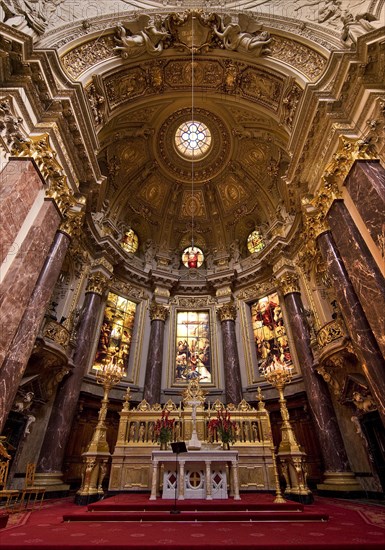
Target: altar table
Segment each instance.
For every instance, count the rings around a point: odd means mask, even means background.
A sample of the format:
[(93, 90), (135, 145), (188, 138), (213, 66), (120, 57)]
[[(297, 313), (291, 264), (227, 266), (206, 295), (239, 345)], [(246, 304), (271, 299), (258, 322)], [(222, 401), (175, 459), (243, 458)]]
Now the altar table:
[[(152, 479), (150, 500), (156, 500), (159, 493), (160, 470), (162, 465), (164, 470), (172, 477), (166, 488), (164, 481), (162, 498), (173, 498), (176, 490), (176, 496), (179, 501), (189, 498), (202, 498), (208, 500), (215, 498), (228, 498), (226, 469), (229, 468), (230, 488), (230, 495), (236, 500), (240, 500), (239, 491), (238, 462), (238, 450), (204, 450), (190, 451), (176, 455), (171, 451), (152, 451)], [(174, 483), (171, 482), (174, 473)]]

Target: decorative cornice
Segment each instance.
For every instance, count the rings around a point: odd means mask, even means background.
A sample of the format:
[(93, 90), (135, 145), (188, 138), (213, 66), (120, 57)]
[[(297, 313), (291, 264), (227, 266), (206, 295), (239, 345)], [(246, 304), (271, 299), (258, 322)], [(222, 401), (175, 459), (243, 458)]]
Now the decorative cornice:
[(228, 320), (235, 321), (235, 320), (237, 316), (237, 307), (233, 304), (225, 304), (218, 308), (217, 309), (217, 314), (221, 322), (228, 321)]
[(158, 320), (165, 322), (169, 314), (169, 308), (163, 305), (155, 303), (156, 302), (151, 302), (150, 307), (149, 305), (149, 310), (151, 321)]

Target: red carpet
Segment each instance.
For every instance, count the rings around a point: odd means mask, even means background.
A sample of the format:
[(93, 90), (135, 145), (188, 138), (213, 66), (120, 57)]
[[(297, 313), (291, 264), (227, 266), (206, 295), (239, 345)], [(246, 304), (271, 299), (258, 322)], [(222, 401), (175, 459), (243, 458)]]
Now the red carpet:
[[(316, 497), (315, 504), (308, 506), (294, 505), (291, 511), (286, 509), (285, 514), (290, 517), (276, 521), (272, 495), (262, 494), (241, 494), (241, 504), (235, 503), (243, 514), (248, 508), (253, 514), (264, 513), (270, 506), (271, 512), (261, 521), (228, 521), (188, 521), (174, 520), (174, 514), (167, 514), (167, 509), (162, 511), (165, 501), (157, 500), (149, 507), (148, 495), (123, 495), (102, 501), (90, 507), (92, 511), (87, 511), (87, 507), (78, 507), (71, 500), (47, 501), (42, 510), (26, 513), (20, 518), (11, 519), (5, 529), (0, 530), (0, 549), (10, 549), (60, 550), (65, 549), (93, 550), (97, 547), (104, 550), (123, 549), (153, 550), (157, 548), (184, 550), (199, 548), (203, 550), (237, 549), (242, 550), (282, 550), (286, 549), (319, 550), (357, 549), (362, 550), (383, 549), (385, 545), (385, 506), (362, 504), (358, 502)], [(151, 514), (164, 514), (166, 521), (122, 521), (119, 516), (122, 512), (115, 512), (115, 521), (103, 522), (95, 515), (96, 521), (77, 521), (63, 522), (63, 517), (76, 517), (83, 513), (90, 515), (108, 513), (105, 505), (124, 505), (124, 499), (132, 510), (140, 506), (151, 509)], [(204, 507), (209, 505), (211, 510), (220, 510), (222, 514), (229, 511), (228, 506), (231, 501), (198, 501)], [(310, 513), (330, 517), (327, 521), (300, 520), (297, 515)], [(173, 501), (166, 501), (170, 510), (173, 506)], [(14, 524), (21, 519), (22, 523)], [(225, 509), (221, 510), (222, 502)]]

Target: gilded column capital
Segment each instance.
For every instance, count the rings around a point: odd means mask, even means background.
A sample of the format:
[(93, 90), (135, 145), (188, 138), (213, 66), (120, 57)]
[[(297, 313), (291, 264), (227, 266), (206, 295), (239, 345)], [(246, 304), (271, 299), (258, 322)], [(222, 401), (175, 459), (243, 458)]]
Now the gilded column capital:
[(291, 293), (300, 292), (299, 277), (297, 273), (289, 271), (285, 271), (284, 273), (277, 278), (280, 288), (285, 296)]
[(80, 236), (83, 223), (84, 216), (84, 212), (79, 211), (73, 212), (75, 211), (68, 211), (65, 216), (60, 226), (60, 231), (66, 234), (71, 238), (76, 236)]
[(235, 320), (237, 315), (237, 307), (233, 304), (224, 304), (218, 308), (217, 309), (217, 314), (221, 322), (228, 320), (236, 321)]
[(86, 293), (94, 293), (102, 296), (108, 287), (109, 282), (110, 278), (103, 273), (99, 271), (90, 274), (87, 282)]
[(149, 310), (151, 321), (158, 320), (165, 322), (169, 314), (169, 308), (166, 306), (152, 301), (149, 307)]
[(22, 140), (19, 139), (14, 141), (11, 153), (13, 156), (20, 157), (32, 158), (35, 162), (42, 176), (47, 184), (45, 191), (46, 198), (54, 201), (61, 214), (65, 216), (68, 210), (78, 203), (73, 194), (73, 192), (68, 184), (67, 179), (63, 168), (57, 159), (57, 154), (52, 148), (49, 141), (49, 135), (47, 133), (37, 136), (33, 136), (28, 139)]

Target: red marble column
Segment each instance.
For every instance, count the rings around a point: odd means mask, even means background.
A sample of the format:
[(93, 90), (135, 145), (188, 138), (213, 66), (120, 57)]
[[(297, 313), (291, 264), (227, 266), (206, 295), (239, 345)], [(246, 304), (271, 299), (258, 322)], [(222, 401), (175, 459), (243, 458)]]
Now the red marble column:
[(295, 346), (302, 372), (303, 380), (319, 441), (325, 469), (328, 473), (333, 472), (345, 472), (350, 470), (349, 463), (328, 387), (320, 375), (313, 370), (314, 360), (310, 344), (310, 336), (302, 302), (300, 292), (289, 292), (284, 297), (287, 315), (290, 320), (290, 326), (295, 339)]
[(218, 309), (218, 313), (221, 323), (223, 351), (223, 358), (225, 385), (225, 400), (227, 404), (232, 403), (237, 406), (243, 399), (241, 376), (235, 329), (235, 321), (237, 312), (235, 306), (231, 304), (225, 304)]
[(163, 305), (152, 303), (150, 307), (151, 326), (150, 339), (147, 360), (143, 398), (150, 404), (160, 403), (161, 397), (161, 384), (163, 357), (164, 334), (165, 324), (168, 314), (168, 309)]
[(0, 330), (0, 365), (2, 364), (9, 349), (30, 299), (38, 278), (43, 266), (61, 219), (59, 212), (51, 201), (44, 201), (23, 241), (19, 245), (17, 252), (0, 286), (1, 325)]
[(344, 182), (346, 188), (374, 241), (380, 247), (380, 239), (383, 235), (385, 204), (385, 170), (378, 160), (360, 160), (355, 162)]
[(25, 311), (9, 349), (0, 371), (0, 433), (1, 433), (17, 392), (22, 377), (30, 356), (50, 297), (60, 272), (70, 241), (69, 236), (61, 232), (57, 232)]
[(351, 283), (357, 295), (383, 356), (385, 357), (385, 280), (343, 201), (335, 200), (328, 212), (327, 219), (337, 248), (345, 266)]
[(107, 281), (106, 277), (94, 287), (91, 274), (87, 289), (77, 332), (77, 342), (73, 361), (74, 369), (59, 385), (42, 446), (38, 463), (38, 472), (50, 474), (56, 473), (60, 477), (67, 443), (70, 435), (80, 393), (83, 378), (86, 373), (92, 350), (90, 343), (95, 337), (100, 310), (102, 303), (102, 295)]
[(329, 276), (333, 282), (338, 304), (366, 377), (370, 386), (371, 393), (376, 402), (382, 421), (385, 427), (385, 362), (366, 318), (360, 302), (351, 282), (343, 261), (330, 231), (325, 231), (318, 236), (317, 241), (323, 258), (326, 263)]

